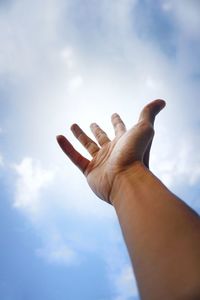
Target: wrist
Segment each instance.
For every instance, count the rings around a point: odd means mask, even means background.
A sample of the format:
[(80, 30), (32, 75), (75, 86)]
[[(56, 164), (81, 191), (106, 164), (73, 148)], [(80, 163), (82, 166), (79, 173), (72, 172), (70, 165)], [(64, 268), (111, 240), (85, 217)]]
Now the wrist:
[(122, 202), (126, 201), (126, 198), (127, 200), (129, 194), (129, 190), (134, 191), (132, 190), (137, 189), (137, 186), (144, 182), (146, 177), (147, 177), (149, 171), (142, 162), (138, 161), (137, 160), (132, 166), (127, 169), (122, 171), (115, 176), (110, 194), (109, 199), (111, 203), (115, 208), (116, 209), (118, 209)]

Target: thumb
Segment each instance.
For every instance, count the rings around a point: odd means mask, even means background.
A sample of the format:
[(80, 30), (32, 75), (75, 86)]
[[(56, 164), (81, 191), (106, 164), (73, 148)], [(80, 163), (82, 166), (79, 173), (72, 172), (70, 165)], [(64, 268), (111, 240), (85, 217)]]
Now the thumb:
[(141, 112), (139, 119), (139, 123), (141, 121), (145, 121), (150, 122), (153, 127), (155, 119), (155, 118), (158, 113), (164, 108), (166, 104), (164, 100), (160, 99), (156, 99), (158, 100), (155, 100), (146, 105)]

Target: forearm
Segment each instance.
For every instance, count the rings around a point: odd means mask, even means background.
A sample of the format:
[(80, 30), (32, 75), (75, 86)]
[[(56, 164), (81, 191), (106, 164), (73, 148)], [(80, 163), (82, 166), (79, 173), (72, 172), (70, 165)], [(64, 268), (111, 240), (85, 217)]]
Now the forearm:
[(173, 194), (147, 169), (142, 164), (138, 163), (130, 170), (116, 177), (110, 198), (116, 210), (123, 233), (133, 265), (142, 299), (147, 300), (199, 299), (200, 297), (200, 219), (197, 214)]

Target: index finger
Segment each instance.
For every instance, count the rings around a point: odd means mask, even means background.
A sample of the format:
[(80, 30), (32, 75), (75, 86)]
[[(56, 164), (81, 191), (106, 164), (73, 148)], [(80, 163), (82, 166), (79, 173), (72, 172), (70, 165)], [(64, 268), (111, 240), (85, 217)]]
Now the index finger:
[(81, 155), (73, 146), (63, 135), (60, 135), (56, 137), (59, 145), (63, 151), (76, 166), (77, 166), (84, 174), (90, 161)]

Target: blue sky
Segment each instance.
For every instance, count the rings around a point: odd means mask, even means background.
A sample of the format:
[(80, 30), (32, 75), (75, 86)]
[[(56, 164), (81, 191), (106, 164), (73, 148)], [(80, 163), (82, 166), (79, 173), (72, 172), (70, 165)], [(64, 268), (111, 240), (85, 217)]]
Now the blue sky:
[(109, 116), (114, 112), (119, 112), (129, 128), (137, 121), (138, 114), (143, 105), (152, 99), (161, 98), (166, 100), (167, 106), (158, 117), (155, 127), (156, 133), (151, 155), (151, 169), (169, 188), (200, 213), (199, 187), (200, 179), (200, 112), (199, 107), (200, 55), (200, 32), (199, 1), (191, 0), (174, 1), (170, 0), (104, 0), (100, 1), (62, 0), (22, 0), (0, 1), (0, 189), (0, 226), (1, 238), (0, 261), (0, 299), (5, 300), (20, 300), (24, 299), (43, 300), (138, 300), (139, 298), (134, 277), (116, 216), (112, 207), (96, 198), (89, 189), (82, 175), (64, 156), (56, 144), (55, 136), (60, 133), (65, 134), (83, 154), (88, 155), (71, 134), (69, 128), (72, 123), (77, 122), (89, 134), (89, 124), (94, 121), (100, 124), (112, 138), (113, 134)]

